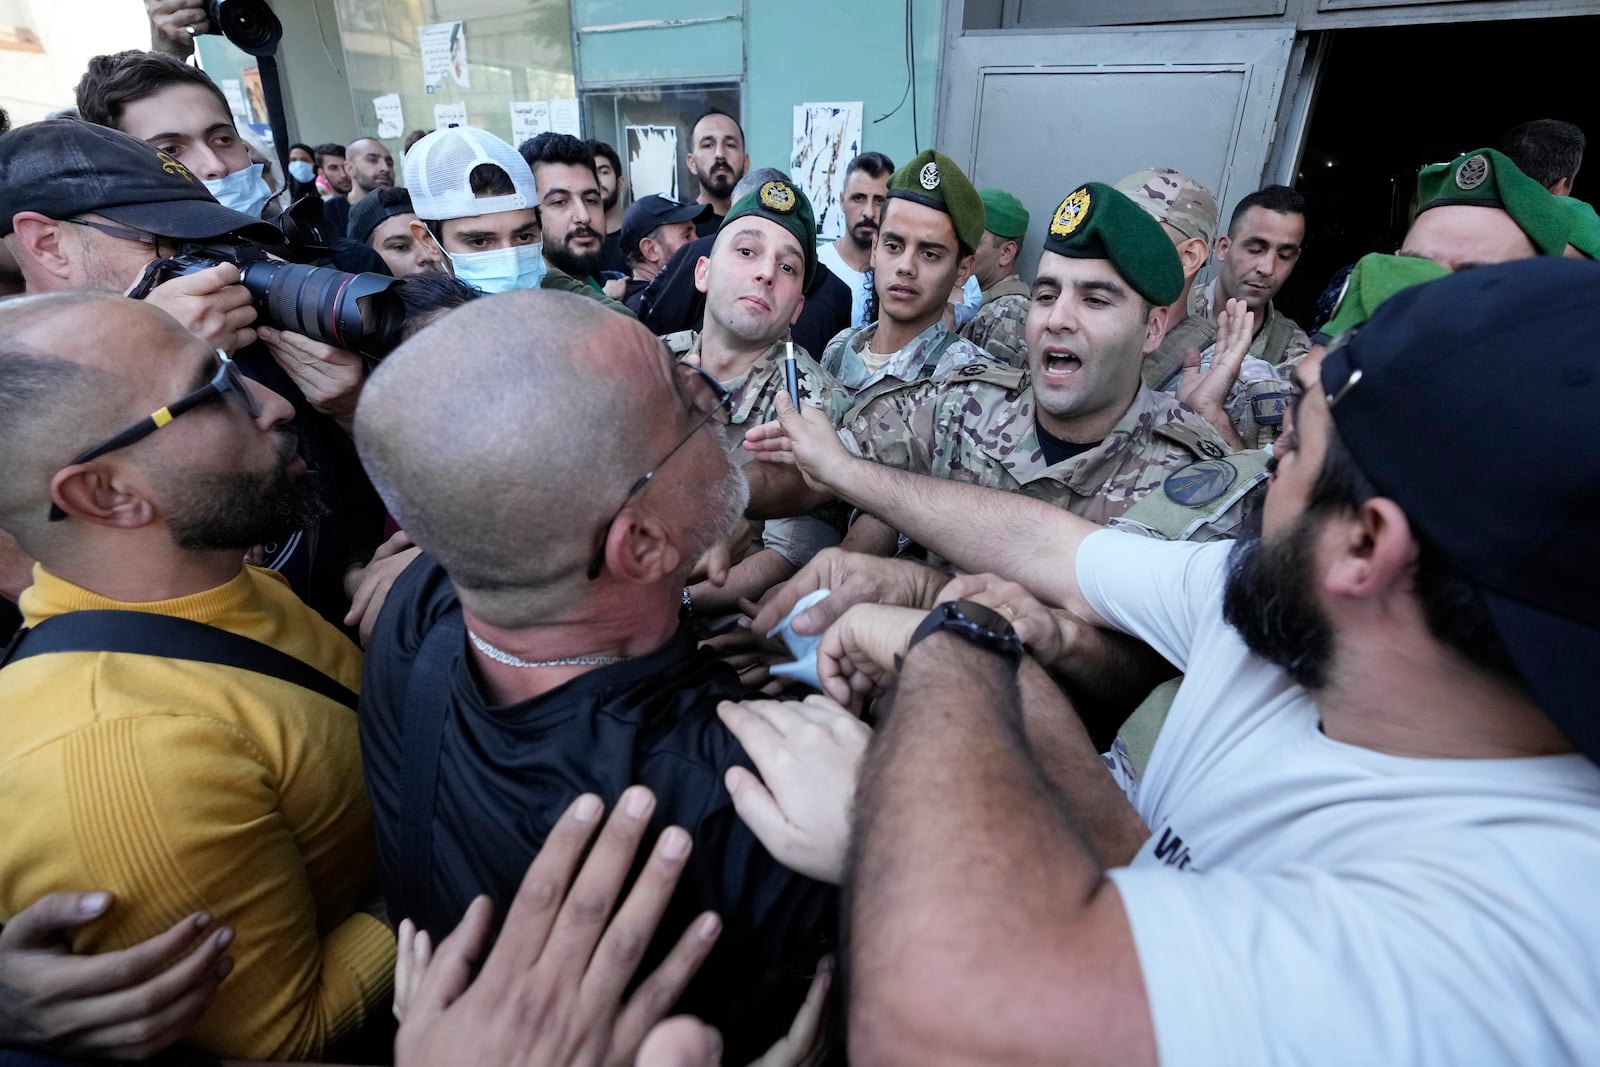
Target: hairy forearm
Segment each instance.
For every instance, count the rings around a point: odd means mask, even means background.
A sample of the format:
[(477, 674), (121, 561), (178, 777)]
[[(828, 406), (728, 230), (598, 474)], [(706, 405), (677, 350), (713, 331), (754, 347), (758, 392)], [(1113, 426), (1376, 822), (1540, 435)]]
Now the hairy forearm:
[(1179, 673), (1164, 657), (1135, 637), (1099, 627), (1081, 625), (1065, 654), (1043, 666), (1065, 691), (1098, 752), (1108, 749), (1125, 719), (1156, 686)]
[(1025, 736), (1038, 767), (1090, 841), (1102, 868), (1128, 864), (1149, 836), (1149, 830), (1108, 771), (1079, 716), (1048, 674), (1031, 659), (1024, 659), (1018, 677)]
[(691, 600), (698, 611), (705, 612), (733, 611), (741, 598), (757, 602), (773, 586), (792, 577), (796, 568), (774, 549), (761, 549), (741, 561), (730, 569), (727, 579), (721, 587), (703, 581), (689, 588)]
[(1084, 536), (1103, 528), (1055, 507), (1020, 495), (904, 471), (858, 458), (841, 464), (829, 486), (842, 497), (967, 571), (994, 573), (1023, 585), (1043, 600), (1068, 608), (1091, 622), (1096, 617), (1079, 592), (1073, 560)]
[(831, 495), (808, 486), (797, 469), (772, 463), (752, 462), (743, 468), (750, 494), (745, 516), (753, 520), (784, 518), (806, 514), (833, 499)]
[(840, 545), (845, 550), (886, 557), (894, 555), (899, 541), (898, 531), (871, 514), (861, 513), (851, 525)]
[[(947, 635), (934, 635), (909, 652), (886, 724), (880, 729), (858, 789), (849, 891), (852, 1055), (859, 1062), (922, 1062), (979, 1053), (1002, 1062), (1022, 1062), (1008, 1054), (1031, 1040), (1016, 1027), (1019, 1001), (1031, 999), (1040, 972), (1056, 968), (1049, 945), (1088, 905), (1104, 879), (1092, 846), (1064, 816), (1054, 792), (1028, 751), (1019, 690), (1008, 663)], [(1055, 1025), (1047, 1008), (1035, 1015), (1043, 1027)], [(985, 974), (980, 992), (963, 976)]]

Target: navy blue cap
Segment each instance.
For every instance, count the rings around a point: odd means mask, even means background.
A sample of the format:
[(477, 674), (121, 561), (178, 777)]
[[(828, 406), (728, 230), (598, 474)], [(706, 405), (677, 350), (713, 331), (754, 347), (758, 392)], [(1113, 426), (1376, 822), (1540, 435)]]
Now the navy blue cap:
[(1544, 257), (1463, 271), (1398, 293), (1326, 355), (1320, 376), (1339, 434), (1378, 491), (1401, 506), (1413, 528), (1475, 585), (1516, 669), (1539, 705), (1590, 758), (1600, 762), (1600, 701), (1595, 692), (1595, 666), (1600, 659), (1600, 448), (1600, 362), (1593, 351), (1600, 324), (1600, 262)]
[(638, 199), (626, 209), (619, 233), (621, 251), (626, 255), (637, 252), (640, 242), (660, 226), (678, 222), (697, 221), (706, 213), (714, 210), (708, 205), (695, 202), (684, 203), (662, 195), (652, 194)]
[(409, 191), (400, 187), (376, 189), (369, 193), (350, 209), (347, 225), (347, 236), (358, 243), (368, 244), (375, 229), (384, 222), (398, 215), (416, 214)]
[(57, 220), (92, 212), (133, 228), (168, 238), (199, 240), (233, 235), (266, 243), (282, 243), (283, 235), (272, 225), (219, 204), (198, 178), (172, 156), (120, 131), (75, 119), (57, 119), (32, 123), (16, 128), (0, 139), (0, 237), (13, 232), (13, 216), (29, 210)]

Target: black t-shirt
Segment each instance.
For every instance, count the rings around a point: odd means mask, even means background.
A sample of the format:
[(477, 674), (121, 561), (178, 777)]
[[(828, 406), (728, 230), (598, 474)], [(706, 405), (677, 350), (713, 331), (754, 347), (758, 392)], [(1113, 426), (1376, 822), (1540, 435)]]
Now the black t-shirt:
[(1047, 465), (1052, 466), (1096, 448), (1101, 442), (1078, 443), (1066, 441), (1050, 433), (1043, 425), (1036, 420), (1036, 430)]
[[(738, 819), (722, 778), (731, 765), (751, 766), (747, 756), (715, 715), (718, 700), (748, 696), (732, 669), (699, 648), (686, 621), (661, 649), (614, 666), (595, 669), (540, 697), (506, 707), (490, 707), (481, 694), (463, 642), (452, 649), (445, 669), (450, 700), (437, 755), (430, 862), (410, 863), (403, 854), (405, 797), (418, 774), (406, 756), (406, 695), (422, 640), (438, 621), (461, 611), (453, 586), (441, 567), (423, 555), (398, 578), (382, 610), (366, 654), (361, 695), (360, 736), (379, 849), (381, 878), (392, 917), (410, 917), (437, 941), (454, 927), (475, 894), (488, 893), (500, 918), (558, 816), (583, 792), (595, 792), (610, 808), (629, 784), (646, 784), (658, 798), (647, 842), (669, 825), (682, 826), (694, 839), (694, 851), (639, 975), (647, 974), (701, 910), (716, 910), (725, 924), (717, 947), (679, 1006), (723, 1029), (731, 1062), (748, 1062), (784, 1033), (806, 989), (806, 978), (837, 928), (837, 894), (833, 888), (793, 873), (776, 862)], [(422, 877), (428, 878), (426, 914), (408, 914)]]
[(625, 276), (629, 273), (626, 257), (623, 252), (621, 244), (620, 231), (615, 231), (607, 234), (603, 242), (602, 248), (601, 271), (617, 272)]

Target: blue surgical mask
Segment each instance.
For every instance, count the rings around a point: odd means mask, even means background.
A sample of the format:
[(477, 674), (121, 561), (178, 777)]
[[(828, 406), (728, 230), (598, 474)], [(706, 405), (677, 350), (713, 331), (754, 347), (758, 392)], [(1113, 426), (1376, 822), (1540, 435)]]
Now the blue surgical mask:
[(300, 183), (310, 183), (314, 177), (314, 168), (311, 163), (303, 160), (294, 160), (289, 163), (288, 168), (289, 173), (294, 180)]
[(478, 252), (448, 254), (457, 278), (480, 289), (487, 294), (495, 294), (520, 289), (538, 289), (546, 272), (541, 242)]
[(264, 164), (257, 163), (218, 179), (205, 181), (204, 185), (217, 201), (226, 207), (258, 219), (272, 193), (263, 176)]

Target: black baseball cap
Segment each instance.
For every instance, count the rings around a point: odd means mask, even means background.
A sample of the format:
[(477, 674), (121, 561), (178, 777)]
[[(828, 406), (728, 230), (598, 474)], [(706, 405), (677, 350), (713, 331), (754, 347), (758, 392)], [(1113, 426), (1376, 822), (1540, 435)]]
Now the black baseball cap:
[(399, 215), (416, 214), (409, 191), (403, 188), (379, 188), (366, 195), (350, 211), (347, 227), (347, 236), (360, 244), (368, 244), (375, 229), (389, 219)]
[(697, 203), (684, 203), (662, 195), (653, 194), (638, 199), (626, 209), (620, 229), (621, 249), (625, 256), (637, 252), (641, 241), (662, 225), (687, 221), (698, 221), (706, 212), (714, 210), (710, 206)]
[(76, 119), (55, 119), (26, 124), (0, 137), (0, 237), (13, 232), (13, 217), (20, 212), (33, 211), (58, 220), (93, 212), (135, 229), (168, 238), (199, 240), (231, 235), (265, 243), (282, 243), (283, 236), (273, 225), (218, 204), (200, 179), (170, 155), (117, 130)]
[(1600, 325), (1600, 262), (1544, 257), (1463, 271), (1392, 295), (1366, 324), (1343, 335), (1324, 359), (1320, 375), (1339, 434), (1378, 491), (1401, 506), (1413, 528), (1475, 585), (1512, 662), (1537, 703), (1587, 756), (1600, 762), (1600, 701), (1595, 696), (1594, 673), (1600, 653), (1600, 444), (1600, 364), (1593, 349)]

